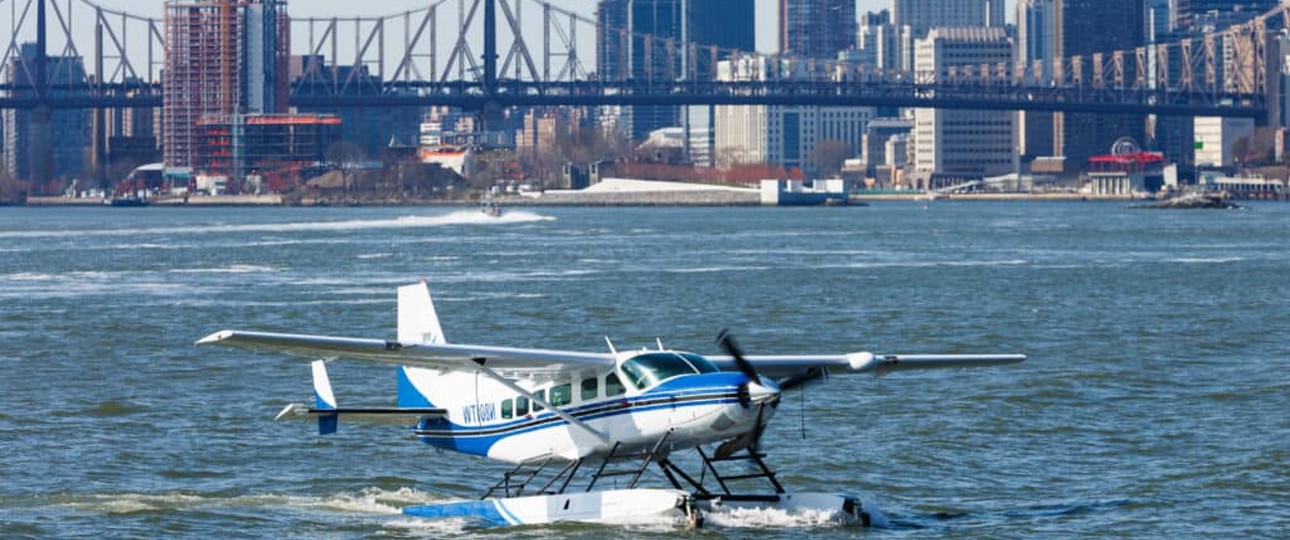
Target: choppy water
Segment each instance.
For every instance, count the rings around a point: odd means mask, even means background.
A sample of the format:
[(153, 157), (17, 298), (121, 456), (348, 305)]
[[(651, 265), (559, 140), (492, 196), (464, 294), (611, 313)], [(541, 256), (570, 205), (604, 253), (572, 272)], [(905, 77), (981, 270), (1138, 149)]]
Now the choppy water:
[[(503, 530), (401, 517), (403, 505), (477, 496), (504, 467), (415, 445), (397, 431), (357, 426), (320, 439), (306, 423), (275, 424), (271, 418), (284, 402), (309, 396), (308, 369), (303, 360), (192, 345), (193, 340), (223, 327), (393, 337), (396, 286), (428, 277), (450, 340), (600, 350), (606, 334), (622, 347), (665, 343), (712, 354), (716, 332), (730, 326), (751, 352), (1026, 352), (1032, 359), (1021, 367), (834, 379), (786, 401), (764, 441), (790, 489), (866, 493), (882, 503), (897, 525), (890, 530), (858, 531), (769, 515), (726, 516), (704, 530), (630, 529), (629, 536), (724, 538), (871, 537), (1285, 537), (1290, 531), (1290, 204), (1268, 204), (1237, 212), (1130, 210), (1116, 203), (880, 203), (867, 208), (563, 209), (513, 210), (500, 222), (455, 209), (50, 209), (0, 208), (0, 537), (602, 537), (623, 531), (588, 525)], [(395, 393), (391, 368), (343, 361), (332, 364), (339, 399), (351, 404), (382, 403)]]

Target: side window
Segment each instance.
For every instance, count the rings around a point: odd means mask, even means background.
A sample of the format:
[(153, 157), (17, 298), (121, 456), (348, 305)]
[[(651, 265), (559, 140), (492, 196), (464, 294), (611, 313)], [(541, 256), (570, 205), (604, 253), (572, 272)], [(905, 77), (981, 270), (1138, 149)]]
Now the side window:
[(501, 417), (504, 419), (509, 419), (513, 418), (514, 413), (513, 406), (513, 399), (507, 399), (502, 401), (501, 408)]
[(582, 380), (580, 396), (583, 401), (593, 400), (598, 397), (599, 387), (599, 378), (591, 377)]
[(620, 395), (625, 393), (625, 389), (620, 380), (617, 374), (608, 374), (605, 379), (605, 396), (611, 396)]
[[(546, 401), (546, 390), (544, 389), (533, 392), (533, 395), (537, 398), (541, 400)], [(535, 401), (532, 405), (533, 412), (537, 412), (543, 410), (543, 406), (536, 402)]]
[(518, 416), (524, 416), (529, 414), (529, 400), (526, 396), (522, 396), (515, 398), (516, 408), (515, 414)]
[(572, 403), (572, 393), (571, 384), (566, 383), (552, 387), (550, 391), (550, 404), (554, 407), (558, 407)]

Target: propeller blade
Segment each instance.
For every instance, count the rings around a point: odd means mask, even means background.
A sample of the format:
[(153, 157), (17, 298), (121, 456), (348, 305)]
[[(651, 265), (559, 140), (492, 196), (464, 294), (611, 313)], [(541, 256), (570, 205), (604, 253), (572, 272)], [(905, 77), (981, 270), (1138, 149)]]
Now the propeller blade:
[(827, 375), (823, 368), (813, 367), (804, 372), (778, 381), (777, 382), (781, 390), (786, 392), (795, 389), (808, 383), (825, 380)]
[(717, 344), (728, 354), (732, 357), (735, 363), (743, 374), (748, 378), (750, 382), (760, 384), (760, 378), (752, 364), (745, 358), (728, 329), (723, 329), (719, 334), (716, 340)]

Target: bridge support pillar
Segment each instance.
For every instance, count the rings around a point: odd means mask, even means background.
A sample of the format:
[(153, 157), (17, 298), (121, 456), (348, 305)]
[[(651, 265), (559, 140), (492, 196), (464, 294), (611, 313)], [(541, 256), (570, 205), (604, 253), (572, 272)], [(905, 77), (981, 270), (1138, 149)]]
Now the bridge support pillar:
[(106, 189), (110, 188), (108, 174), (107, 146), (106, 111), (102, 108), (94, 108), (92, 112), (91, 136), (90, 169), (94, 177), (96, 187)]
[(48, 105), (40, 104), (32, 108), (28, 127), (30, 135), (28, 150), (29, 156), (29, 194), (36, 195), (49, 195), (44, 192), (53, 174), (53, 161), (52, 110)]

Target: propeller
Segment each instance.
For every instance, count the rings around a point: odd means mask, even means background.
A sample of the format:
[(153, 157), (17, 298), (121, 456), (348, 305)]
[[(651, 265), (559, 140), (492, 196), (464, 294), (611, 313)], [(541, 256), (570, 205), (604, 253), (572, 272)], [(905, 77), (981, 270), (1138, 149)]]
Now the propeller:
[[(777, 406), (781, 389), (773, 382), (768, 385), (764, 384), (752, 363), (747, 360), (728, 329), (723, 329), (718, 335), (716, 342), (724, 351), (732, 357), (736, 365), (748, 380), (740, 389), (741, 396), (748, 395), (746, 407), (752, 405), (752, 390), (754, 386), (773, 395), (757, 403), (758, 408), (753, 429), (719, 446), (716, 451), (717, 457), (727, 457), (740, 449), (747, 448), (755, 452), (759, 446), (761, 437), (767, 424), (762, 421), (766, 405)], [(764, 392), (759, 396), (765, 396)]]
[(746, 359), (728, 329), (723, 329), (718, 335), (716, 341), (719, 346), (728, 354), (733, 357), (735, 363), (742, 373), (749, 379), (750, 383), (760, 384), (760, 378), (752, 364)]

